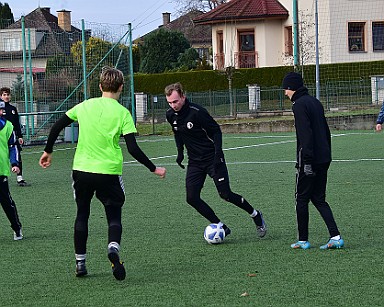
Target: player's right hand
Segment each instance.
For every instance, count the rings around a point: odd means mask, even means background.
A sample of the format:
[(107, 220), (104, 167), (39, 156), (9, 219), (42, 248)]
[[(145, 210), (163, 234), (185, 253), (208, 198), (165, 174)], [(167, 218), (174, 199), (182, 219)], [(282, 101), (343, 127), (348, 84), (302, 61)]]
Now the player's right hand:
[(39, 165), (43, 168), (46, 168), (50, 166), (51, 164), (52, 155), (51, 153), (43, 152), (43, 153), (39, 161)]
[(155, 171), (153, 172), (161, 178), (163, 178), (161, 179), (165, 178), (166, 173), (166, 169), (163, 167), (156, 167)]

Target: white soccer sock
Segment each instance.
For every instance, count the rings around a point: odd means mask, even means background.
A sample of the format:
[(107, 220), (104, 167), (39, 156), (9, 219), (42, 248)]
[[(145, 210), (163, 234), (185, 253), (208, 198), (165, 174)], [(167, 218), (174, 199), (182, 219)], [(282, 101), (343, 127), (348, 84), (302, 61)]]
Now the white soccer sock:
[(341, 236), (340, 235), (338, 235), (330, 238), (333, 240), (340, 240)]
[(117, 249), (118, 253), (120, 251), (120, 247), (119, 243), (115, 242), (110, 242), (108, 245), (108, 249), (113, 248)]
[(17, 180), (18, 182), (24, 179), (23, 178), (21, 175), (17, 175)]
[(86, 260), (86, 254), (75, 254), (75, 257), (77, 261), (82, 261)]
[(253, 212), (250, 216), (253, 218), (256, 217), (258, 213), (256, 209), (255, 208)]
[(218, 227), (221, 228), (222, 228), (224, 224), (220, 221), (218, 224)]

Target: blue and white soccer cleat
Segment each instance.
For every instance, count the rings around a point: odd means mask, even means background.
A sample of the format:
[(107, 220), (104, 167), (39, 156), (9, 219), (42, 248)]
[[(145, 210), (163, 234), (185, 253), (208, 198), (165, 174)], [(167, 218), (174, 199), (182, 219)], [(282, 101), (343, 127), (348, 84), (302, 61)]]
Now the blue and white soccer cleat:
[(339, 240), (330, 239), (325, 245), (320, 246), (320, 249), (324, 250), (327, 249), (339, 249), (343, 247), (344, 245), (344, 241), (341, 237)]
[(309, 241), (298, 241), (295, 243), (291, 244), (291, 248), (296, 249), (308, 249), (310, 248), (310, 244)]

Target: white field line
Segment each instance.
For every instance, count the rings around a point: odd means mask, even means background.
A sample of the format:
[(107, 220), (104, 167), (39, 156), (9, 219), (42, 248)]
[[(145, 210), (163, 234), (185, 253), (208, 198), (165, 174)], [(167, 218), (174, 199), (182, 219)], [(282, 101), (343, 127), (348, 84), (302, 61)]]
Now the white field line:
[[(249, 148), (255, 148), (265, 146), (272, 146), (285, 144), (297, 142), (294, 135), (288, 136), (290, 135), (282, 136), (271, 135), (269, 136), (230, 136), (225, 138), (238, 139), (260, 139), (283, 138), (290, 138), (293, 140), (289, 140), (274, 142), (267, 143), (248, 145), (240, 146), (222, 149), (224, 151), (237, 150)], [(283, 160), (278, 160), (276, 161), (254, 161), (232, 162), (227, 162), (228, 165), (253, 164), (267, 164), (290, 163), (295, 163), (295, 161)], [(350, 160), (342, 159), (334, 160), (331, 162), (370, 162), (375, 161), (379, 162), (384, 161), (384, 158), (372, 158), (370, 159), (362, 158), (360, 159), (348, 159)], [(155, 139), (137, 140), (138, 143), (163, 142), (175, 141), (173, 138), (161, 138), (159, 139)], [(338, 137), (356, 135), (370, 134), (374, 134), (376, 132), (371, 132), (369, 133), (346, 133), (332, 134), (332, 137)], [(149, 158), (151, 160), (158, 160), (170, 158), (174, 158), (178, 155), (174, 154), (173, 155), (169, 155)], [(53, 151), (62, 151), (75, 150), (77, 147), (69, 147), (67, 148), (62, 148), (56, 149)], [(128, 165), (128, 164), (132, 165), (139, 164), (136, 160), (124, 161), (123, 164)], [(36, 151), (32, 152), (25, 152), (26, 155), (33, 154), (41, 154), (43, 151)], [(165, 166), (168, 165), (172, 166), (176, 164), (174, 163), (161, 164)]]

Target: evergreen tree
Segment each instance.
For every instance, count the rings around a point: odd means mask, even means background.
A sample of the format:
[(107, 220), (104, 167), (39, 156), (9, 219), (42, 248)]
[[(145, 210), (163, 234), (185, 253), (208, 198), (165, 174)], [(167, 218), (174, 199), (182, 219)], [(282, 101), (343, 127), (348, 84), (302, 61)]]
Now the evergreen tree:
[(141, 61), (140, 68), (140, 72), (149, 73), (160, 73), (165, 71), (174, 69), (178, 67), (179, 59), (180, 55), (190, 48), (190, 44), (181, 32), (165, 30), (166, 29), (159, 29), (145, 37), (143, 45), (140, 45), (140, 57)]
[(9, 7), (8, 3), (4, 3), (4, 6), (0, 1), (0, 28), (2, 29), (7, 27), (11, 24), (14, 23), (14, 17), (10, 7)]

